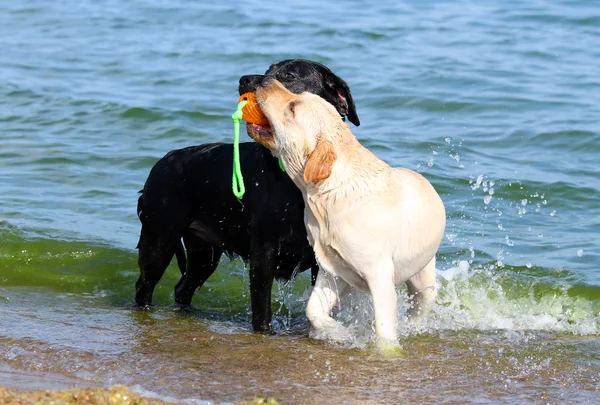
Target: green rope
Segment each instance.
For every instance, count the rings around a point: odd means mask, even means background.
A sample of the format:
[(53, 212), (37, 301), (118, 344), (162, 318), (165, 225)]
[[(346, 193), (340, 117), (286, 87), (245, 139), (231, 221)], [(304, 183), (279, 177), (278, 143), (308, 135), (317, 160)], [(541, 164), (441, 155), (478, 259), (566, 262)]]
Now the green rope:
[[(239, 129), (243, 114), (242, 110), (247, 103), (247, 100), (243, 100), (238, 103), (237, 108), (234, 114), (232, 114), (232, 119), (234, 126), (234, 139), (233, 150), (234, 154), (233, 159), (232, 188), (233, 195), (240, 200), (244, 196), (245, 190), (239, 156)], [(278, 159), (279, 166), (283, 173), (285, 169), (281, 160), (282, 159)]]
[(245, 192), (245, 188), (242, 175), (239, 157), (239, 124), (242, 119), (242, 110), (248, 100), (243, 100), (238, 103), (236, 111), (232, 116), (232, 120), (234, 125), (234, 136), (233, 153), (234, 151), (233, 162), (232, 189), (235, 198), (241, 199)]

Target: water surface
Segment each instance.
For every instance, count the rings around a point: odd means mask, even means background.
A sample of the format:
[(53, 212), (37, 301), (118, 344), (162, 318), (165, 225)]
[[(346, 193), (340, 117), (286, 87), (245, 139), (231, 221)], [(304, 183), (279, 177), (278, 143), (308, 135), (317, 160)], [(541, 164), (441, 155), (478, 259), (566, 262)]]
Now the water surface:
[[(0, 307), (0, 383), (10, 386), (52, 388), (123, 383), (150, 395), (202, 403), (234, 401), (272, 395), (287, 403), (592, 403), (600, 390), (600, 179), (600, 83), (596, 66), (600, 56), (600, 7), (593, 2), (504, 0), (492, 3), (460, 1), (357, 2), (311, 1), (299, 3), (159, 1), (0, 1)], [(385, 359), (370, 349), (372, 313), (369, 297), (356, 293), (344, 297), (338, 316), (352, 331), (354, 343), (342, 346), (310, 339), (303, 313), (309, 283), (306, 275), (274, 289), (276, 336), (251, 333), (247, 273), (241, 261), (224, 259), (217, 272), (194, 298), (194, 308), (185, 311), (171, 306), (178, 271), (173, 264), (156, 290), (155, 307), (146, 312), (133, 307), (139, 225), (135, 212), (137, 196), (153, 164), (171, 149), (233, 138), (230, 117), (237, 100), (237, 81), (242, 74), (261, 73), (272, 63), (297, 56), (323, 62), (349, 83), (362, 125), (352, 130), (362, 142), (388, 163), (417, 170), (431, 180), (446, 204), (449, 222), (438, 259), (440, 293), (431, 316), (419, 328), (409, 328), (401, 321), (407, 306), (405, 289), (399, 291), (400, 340), (406, 354)]]

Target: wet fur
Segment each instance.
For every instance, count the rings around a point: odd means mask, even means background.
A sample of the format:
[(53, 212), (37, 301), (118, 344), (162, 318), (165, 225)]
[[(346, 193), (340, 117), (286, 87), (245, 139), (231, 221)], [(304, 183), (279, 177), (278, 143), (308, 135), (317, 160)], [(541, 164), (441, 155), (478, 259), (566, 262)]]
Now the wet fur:
[[(267, 149), (253, 142), (240, 144), (240, 158), (247, 191), (241, 201), (234, 198), (231, 188), (233, 145), (221, 143), (206, 144), (172, 151), (157, 162), (150, 173), (138, 200), (138, 215), (142, 225), (138, 246), (140, 275), (136, 285), (136, 303), (143, 306), (151, 305), (154, 289), (175, 254), (182, 276), (175, 288), (175, 301), (182, 305), (190, 305), (194, 293), (214, 272), (223, 253), (240, 256), (249, 264), (253, 329), (259, 331), (272, 330), (271, 291), (273, 279), (289, 279), (296, 273), (311, 268), (314, 282), (318, 270), (312, 249), (308, 243), (303, 220), (304, 205), (301, 194), (286, 174), (282, 173), (276, 160)], [(357, 126), (359, 122), (351, 94), (346, 83), (321, 64), (305, 60), (286, 60), (271, 66), (264, 75), (243, 76), (239, 83), (239, 94), (253, 91), (267, 77), (276, 78), (293, 92), (312, 92), (330, 102), (340, 118), (345, 116)]]
[(340, 333), (340, 326), (331, 316), (331, 311), (343, 291), (348, 285), (371, 293), (374, 306), (376, 335), (387, 344), (396, 342), (397, 325), (396, 304), (396, 286), (406, 283), (413, 302), (409, 315), (414, 319), (424, 316), (432, 306), (436, 295), (435, 272), (435, 255), (441, 242), (445, 226), (445, 210), (442, 200), (429, 182), (421, 175), (408, 169), (392, 168), (361, 145), (345, 123), (340, 121), (334, 108), (320, 98), (309, 93), (293, 94), (274, 79), (265, 79), (256, 93), (258, 102), (273, 128), (274, 136), (263, 144), (282, 160), (288, 174), (302, 193), (305, 204), (305, 222), (308, 237), (321, 270), (307, 305), (307, 316), (317, 334), (334, 337)]

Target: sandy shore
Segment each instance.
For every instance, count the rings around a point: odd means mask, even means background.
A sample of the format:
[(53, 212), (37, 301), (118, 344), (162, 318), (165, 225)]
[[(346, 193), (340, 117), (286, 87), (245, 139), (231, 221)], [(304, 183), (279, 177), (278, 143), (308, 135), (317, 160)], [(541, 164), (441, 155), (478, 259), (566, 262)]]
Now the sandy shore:
[[(117, 385), (107, 389), (94, 388), (84, 389), (54, 390), (23, 391), (19, 390), (14, 390), (0, 387), (0, 405), (11, 405), (15, 404), (30, 405), (69, 405), (74, 404), (97, 405), (157, 405), (174, 404), (171, 402), (167, 402), (144, 398), (124, 386)], [(262, 399), (256, 399), (251, 402), (245, 402), (237, 404), (239, 405), (279, 405), (277, 401), (270, 399), (266, 400)]]

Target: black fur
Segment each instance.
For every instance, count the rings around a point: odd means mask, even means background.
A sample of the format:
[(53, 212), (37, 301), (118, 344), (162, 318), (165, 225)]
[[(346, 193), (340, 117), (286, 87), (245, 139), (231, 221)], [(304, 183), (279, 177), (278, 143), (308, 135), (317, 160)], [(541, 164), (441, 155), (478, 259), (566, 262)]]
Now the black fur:
[[(216, 143), (190, 147), (172, 151), (158, 161), (152, 169), (138, 200), (138, 215), (142, 224), (140, 239), (138, 244), (140, 276), (136, 284), (136, 302), (140, 305), (151, 305), (153, 290), (175, 254), (182, 276), (175, 288), (175, 301), (183, 305), (189, 305), (196, 289), (203, 285), (216, 268), (222, 253), (237, 254), (249, 263), (253, 329), (257, 331), (271, 331), (271, 289), (274, 278), (289, 279), (298, 272), (311, 268), (313, 284), (318, 270), (312, 249), (308, 244), (303, 216), (304, 206), (300, 192), (286, 174), (282, 172), (276, 159), (261, 145), (251, 142), (240, 144), (240, 160), (247, 192), (240, 201), (233, 196), (231, 188), (233, 148), (231, 144)], [(309, 91), (321, 96), (333, 104), (340, 113), (358, 126), (359, 122), (351, 94), (346, 83), (321, 64), (305, 60), (287, 60), (271, 66), (265, 75), (243, 76), (240, 80), (239, 93), (255, 91), (258, 84), (266, 77), (275, 77), (294, 93)], [(182, 237), (187, 253), (187, 258), (181, 241)]]
[(348, 86), (344, 80), (332, 73), (330, 69), (319, 63), (301, 59), (286, 60), (270, 66), (265, 75), (251, 75), (243, 76), (239, 82), (239, 93), (253, 92), (265, 77), (271, 77), (276, 79), (280, 82), (290, 91), (297, 94), (307, 91), (320, 96), (334, 106), (342, 117), (347, 117), (350, 122), (357, 126), (361, 124), (356, 112), (355, 105)]

